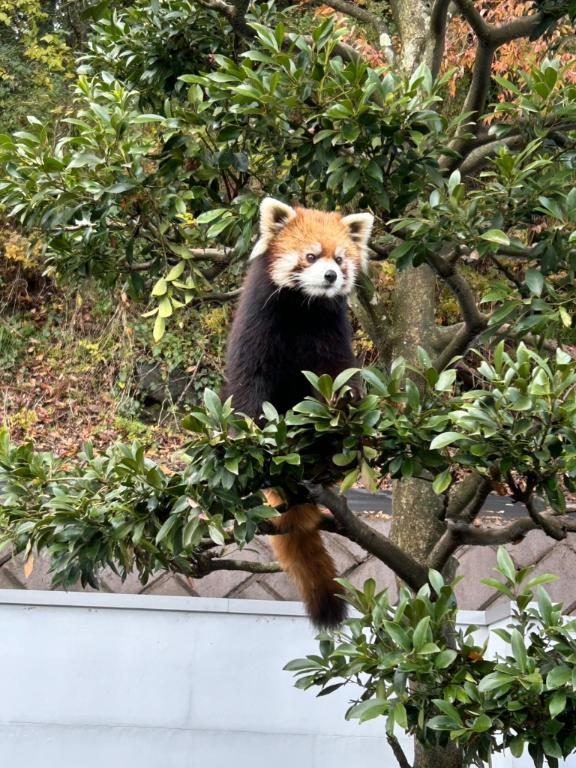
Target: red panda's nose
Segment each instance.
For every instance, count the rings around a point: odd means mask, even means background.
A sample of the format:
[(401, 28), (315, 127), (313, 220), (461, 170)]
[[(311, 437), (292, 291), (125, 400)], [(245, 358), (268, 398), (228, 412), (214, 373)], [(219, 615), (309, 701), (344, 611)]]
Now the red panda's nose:
[(333, 283), (336, 281), (337, 277), (337, 273), (333, 270), (329, 270), (324, 274), (324, 279), (329, 283)]

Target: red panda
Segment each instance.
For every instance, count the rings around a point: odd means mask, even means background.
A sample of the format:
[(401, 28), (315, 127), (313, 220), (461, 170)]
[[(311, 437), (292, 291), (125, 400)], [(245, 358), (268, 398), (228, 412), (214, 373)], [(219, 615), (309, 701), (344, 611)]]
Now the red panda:
[[(279, 412), (285, 412), (312, 392), (311, 386), (301, 372), (307, 370), (334, 377), (343, 370), (355, 365), (352, 343), (352, 332), (347, 310), (347, 297), (352, 290), (359, 271), (366, 267), (368, 242), (373, 222), (372, 214), (360, 213), (344, 216), (339, 213), (291, 207), (271, 198), (264, 198), (260, 208), (260, 234), (250, 257), (251, 262), (228, 340), (223, 397), (232, 396), (233, 407), (255, 419), (261, 418), (263, 401), (271, 402)], [(319, 628), (338, 626), (346, 615), (345, 603), (337, 597), (341, 589), (334, 579), (337, 571), (317, 529), (322, 513), (313, 503), (297, 503), (273, 521), (282, 533), (271, 537), (272, 548), (283, 569), (291, 575), (304, 599), (311, 619)], [(282, 499), (272, 491), (266, 491), (269, 503), (277, 506)]]

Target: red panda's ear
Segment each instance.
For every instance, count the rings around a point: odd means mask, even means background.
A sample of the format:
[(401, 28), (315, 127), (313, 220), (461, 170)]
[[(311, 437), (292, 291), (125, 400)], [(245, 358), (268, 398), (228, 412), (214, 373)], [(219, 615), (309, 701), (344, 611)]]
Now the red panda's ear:
[(351, 239), (353, 240), (360, 250), (362, 262), (362, 268), (366, 268), (368, 261), (368, 257), (367, 248), (374, 220), (374, 217), (369, 213), (358, 213), (349, 215), (342, 217), (342, 222), (349, 230)]
[(296, 212), (293, 208), (286, 204), (270, 197), (265, 197), (261, 203), (260, 208), (260, 229), (259, 238), (252, 251), (249, 258), (253, 259), (265, 253), (271, 241), (285, 225), (296, 216)]

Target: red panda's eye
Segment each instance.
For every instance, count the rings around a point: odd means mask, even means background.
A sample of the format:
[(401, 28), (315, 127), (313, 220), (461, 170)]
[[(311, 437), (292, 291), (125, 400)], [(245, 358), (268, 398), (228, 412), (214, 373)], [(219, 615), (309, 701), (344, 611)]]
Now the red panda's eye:
[(310, 263), (312, 263), (316, 261), (316, 255), (312, 253), (306, 253), (305, 256), (306, 260)]
[(335, 258), (334, 256), (334, 261), (335, 261), (337, 265), (341, 265), (343, 261), (342, 257), (338, 256), (336, 256)]

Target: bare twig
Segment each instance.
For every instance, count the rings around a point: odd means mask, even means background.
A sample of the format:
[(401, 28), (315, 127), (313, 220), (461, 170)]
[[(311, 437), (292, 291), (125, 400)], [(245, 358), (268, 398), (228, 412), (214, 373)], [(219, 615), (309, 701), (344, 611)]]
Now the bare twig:
[(218, 559), (217, 553), (207, 552), (197, 559), (195, 574), (195, 578), (201, 578), (212, 572), (223, 570), (230, 570), (243, 571), (257, 574), (276, 573), (282, 571), (281, 566), (276, 562), (270, 562), (264, 563), (244, 560), (224, 559)]
[(191, 307), (196, 305), (208, 302), (221, 303), (225, 303), (238, 297), (241, 292), (241, 288), (226, 292), (218, 292), (210, 293), (194, 298), (190, 303)]
[(311, 484), (305, 484), (311, 497), (317, 503), (327, 508), (334, 516), (340, 524), (342, 535), (357, 543), (380, 560), (394, 571), (410, 588), (417, 590), (427, 582), (427, 570), (388, 539), (362, 521), (352, 513), (344, 496), (319, 485)]

